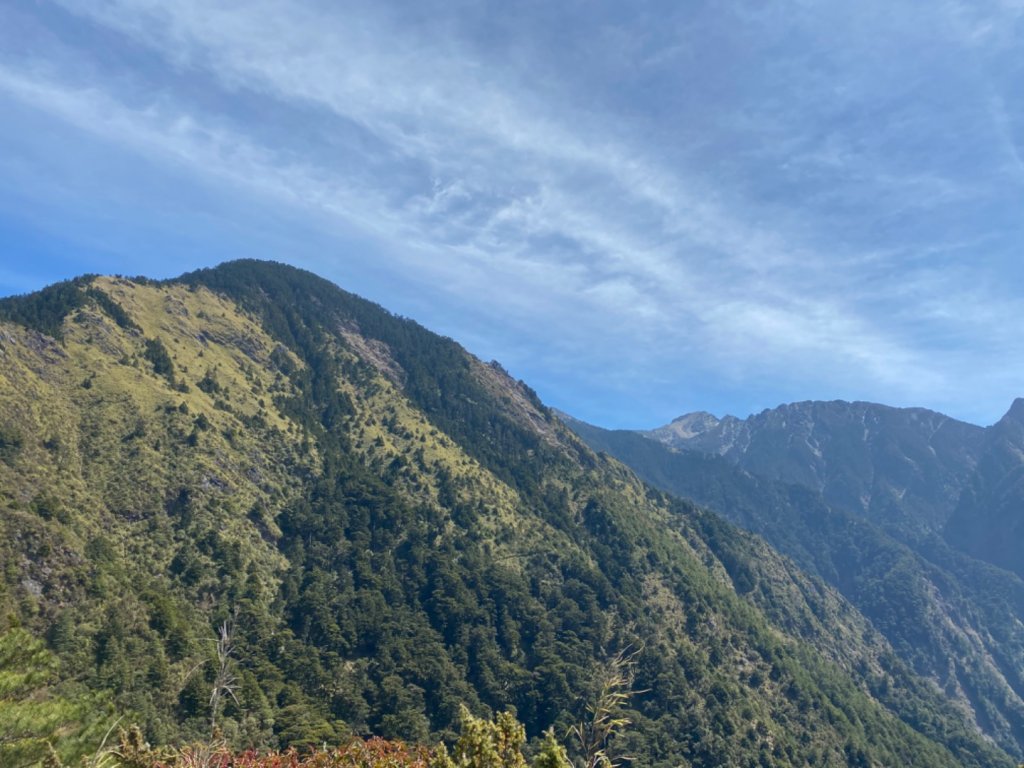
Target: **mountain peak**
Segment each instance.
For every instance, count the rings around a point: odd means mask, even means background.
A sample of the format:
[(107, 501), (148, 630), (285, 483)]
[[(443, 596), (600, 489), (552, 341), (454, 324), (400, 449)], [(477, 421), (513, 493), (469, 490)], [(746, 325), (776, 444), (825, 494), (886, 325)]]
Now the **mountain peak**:
[(682, 439), (694, 437), (718, 426), (721, 420), (709, 412), (703, 411), (698, 411), (679, 416), (668, 425), (659, 429), (672, 433)]
[(1024, 398), (1016, 398), (1005, 415), (1001, 418), (999, 423), (1011, 423), (1024, 424)]

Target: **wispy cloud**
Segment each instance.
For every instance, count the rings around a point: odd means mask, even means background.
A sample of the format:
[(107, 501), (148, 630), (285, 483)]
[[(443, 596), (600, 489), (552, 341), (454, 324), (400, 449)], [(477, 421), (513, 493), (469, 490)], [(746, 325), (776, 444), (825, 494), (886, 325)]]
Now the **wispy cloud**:
[[(1002, 213), (1007, 190), (988, 176), (1000, 153), (962, 142), (965, 126), (996, 138), (1022, 172), (1012, 127), (1018, 107), (990, 76), (976, 39), (992, 40), (996, 21), (1020, 10), (1011, 2), (976, 11), (955, 3), (900, 13), (869, 3), (855, 10), (759, 9), (741, 2), (694, 7), (687, 13), (668, 5), (629, 17), (600, 6), (583, 18), (549, 8), (543, 18), (453, 16), (443, 8), (262, 2), (231, 6), (198, 1), (104, 0), (85, 4), (68, 1), (19, 16), (38, 36), (30, 50), (0, 58), (0, 94), (151, 162), (183, 170), (199, 183), (289, 207), (323, 233), (356, 233), (377, 243), (372, 256), (437, 298), (438, 316), (473, 318), (461, 337), (511, 357), (509, 364), (560, 398), (589, 386), (607, 387), (606, 404), (630, 390), (664, 399), (621, 418), (648, 419), (701, 403), (665, 401), (673, 381), (692, 398), (713, 392), (715, 379), (754, 391), (742, 405), (818, 393), (953, 406), (964, 365), (982, 365), (969, 351), (971, 341), (1000, 326), (998, 312), (1021, 310), (1020, 297), (988, 277), (1011, 257), (1000, 242), (985, 263), (971, 246), (943, 253), (974, 286), (946, 283), (943, 302), (927, 293), (938, 284), (919, 265), (920, 254), (940, 253), (944, 243), (978, 241), (978, 229), (956, 217)], [(943, 85), (926, 80), (949, 47), (975, 52), (977, 82), (953, 84), (983, 112), (945, 110)], [(945, 344), (962, 344), (963, 354), (943, 358), (935, 351)], [(992, 96), (979, 103), (970, 88), (982, 82)], [(615, 382), (592, 379), (616, 364)], [(837, 27), (827, 47), (818, 33)]]

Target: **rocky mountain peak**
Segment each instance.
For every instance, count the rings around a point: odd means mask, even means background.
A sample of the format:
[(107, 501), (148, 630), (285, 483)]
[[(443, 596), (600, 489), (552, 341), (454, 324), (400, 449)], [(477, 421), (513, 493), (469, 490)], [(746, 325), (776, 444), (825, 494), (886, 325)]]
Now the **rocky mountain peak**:
[(661, 429), (674, 433), (677, 437), (685, 439), (702, 434), (719, 425), (722, 421), (710, 413), (705, 411), (697, 411), (680, 416)]
[(1000, 424), (1012, 423), (1024, 425), (1024, 398), (1016, 398), (1005, 415), (1000, 420)]

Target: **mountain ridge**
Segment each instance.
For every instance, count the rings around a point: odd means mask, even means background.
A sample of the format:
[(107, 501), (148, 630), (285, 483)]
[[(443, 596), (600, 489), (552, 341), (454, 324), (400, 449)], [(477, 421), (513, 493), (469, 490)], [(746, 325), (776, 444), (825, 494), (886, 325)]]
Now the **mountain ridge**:
[(627, 713), (636, 725), (617, 745), (653, 766), (861, 764), (1009, 766), (1013, 760), (973, 731), (936, 693), (899, 663), (842, 597), (715, 515), (646, 487), (624, 465), (596, 455), (555, 419), (530, 388), (447, 340), (299, 269), (245, 260), (165, 281), (91, 276), (0, 304), (0, 561), (0, 607), (47, 640), (80, 685), (107, 693), (157, 741), (196, 738), (207, 728), (213, 633), (225, 621), (234, 626), (239, 701), (226, 703), (217, 723), (238, 747), (320, 743), (356, 732), (423, 741), (451, 736), (462, 702), (478, 713), (513, 707), (533, 739), (552, 724), (562, 732), (579, 716), (614, 648), (644, 647)]
[(984, 439), (985, 429), (924, 408), (897, 408), (860, 401), (804, 401), (766, 410), (742, 420), (728, 416), (713, 427), (685, 439), (661, 428), (643, 433), (673, 447), (721, 455), (758, 474), (815, 488), (831, 502), (858, 512), (883, 525), (931, 531), (941, 529), (956, 505), (957, 495), (977, 461)]
[[(849, 406), (856, 418), (838, 421), (848, 433), (850, 422), (859, 427), (864, 413), (877, 407), (891, 414), (897, 410), (871, 404), (832, 403), (801, 403), (777, 413), (750, 417), (754, 424), (767, 424), (771, 442), (755, 434), (739, 444), (731, 440), (734, 433), (719, 432), (709, 450), (707, 437), (677, 442), (671, 448), (647, 432), (607, 431), (576, 421), (567, 422), (594, 448), (617, 456), (655, 486), (704, 504), (741, 526), (759, 534), (848, 597), (893, 644), (902, 659), (941, 686), (972, 713), (972, 719), (1010, 748), (1019, 751), (1022, 734), (1022, 640), (1015, 627), (1021, 616), (1021, 582), (1005, 572), (961, 554), (965, 542), (939, 527), (901, 524), (897, 516), (874, 520), (862, 504), (837, 504), (835, 494), (828, 499), (820, 470), (790, 471), (794, 456), (779, 450), (782, 423), (795, 431), (795, 439), (803, 441), (814, 429), (793, 416)], [(900, 413), (919, 428), (923, 419), (928, 427), (945, 424), (944, 416), (919, 409), (905, 409)], [(828, 450), (848, 448), (842, 440), (821, 440), (824, 458), (806, 451), (796, 456), (806, 461), (836, 462)], [(742, 450), (767, 450), (782, 452), (787, 461), (771, 463), (743, 461)], [(903, 440), (903, 444), (919, 449), (921, 438)], [(890, 448), (897, 440), (881, 441)]]

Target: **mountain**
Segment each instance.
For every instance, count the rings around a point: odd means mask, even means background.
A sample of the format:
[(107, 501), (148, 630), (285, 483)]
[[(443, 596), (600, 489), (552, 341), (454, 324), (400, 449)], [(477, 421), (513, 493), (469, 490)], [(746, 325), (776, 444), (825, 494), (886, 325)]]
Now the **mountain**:
[(988, 440), (974, 472), (960, 497), (958, 504), (945, 529), (945, 538), (952, 545), (969, 554), (1024, 576), (1024, 462), (1024, 400), (1018, 398), (1004, 417), (989, 430)]
[(720, 420), (703, 413), (691, 414), (646, 434), (674, 448), (718, 455), (759, 476), (796, 484), (819, 491), (827, 502), (851, 511), (893, 530), (940, 531), (956, 506), (962, 488), (973, 471), (985, 443), (986, 430), (925, 409), (888, 407), (867, 402), (799, 402), (767, 410), (743, 420), (728, 416)]
[(528, 386), (448, 340), (308, 273), (278, 264), (240, 260), (159, 283), (140, 278), (84, 277), (0, 304), (0, 616), (41, 636), (60, 660), (62, 680), (105, 694), (156, 743), (208, 737), (212, 726), (236, 747), (314, 744), (369, 733), (421, 742), (452, 737), (463, 703), (477, 713), (513, 708), (533, 740), (551, 725), (559, 735), (584, 716), (618, 651), (638, 650), (624, 712), (634, 725), (610, 747), (646, 766), (793, 765), (1011, 766), (1011, 756), (985, 738), (935, 686), (915, 673), (849, 601), (764, 543), (703, 509), (653, 490), (617, 461), (597, 455), (559, 421)]
[[(900, 410), (859, 403), (799, 403), (741, 421), (697, 414), (652, 432), (607, 431), (570, 419), (566, 421), (593, 448), (617, 457), (655, 486), (705, 505), (765, 539), (804, 568), (836, 588), (886, 637), (901, 660), (937, 685), (971, 717), (977, 727), (1018, 756), (1024, 746), (1024, 632), (1024, 585), (1017, 577), (956, 551), (936, 532), (958, 491), (954, 482), (981, 487), (975, 477), (995, 462), (996, 447), (1011, 445), (986, 431), (919, 409)], [(942, 478), (941, 494), (926, 487), (926, 478)], [(966, 507), (961, 500), (951, 525)], [(955, 436), (966, 438), (966, 446), (957, 446)], [(1001, 464), (987, 474), (1000, 477)], [(697, 445), (708, 453), (686, 448)], [(925, 509), (930, 498), (936, 509)]]

